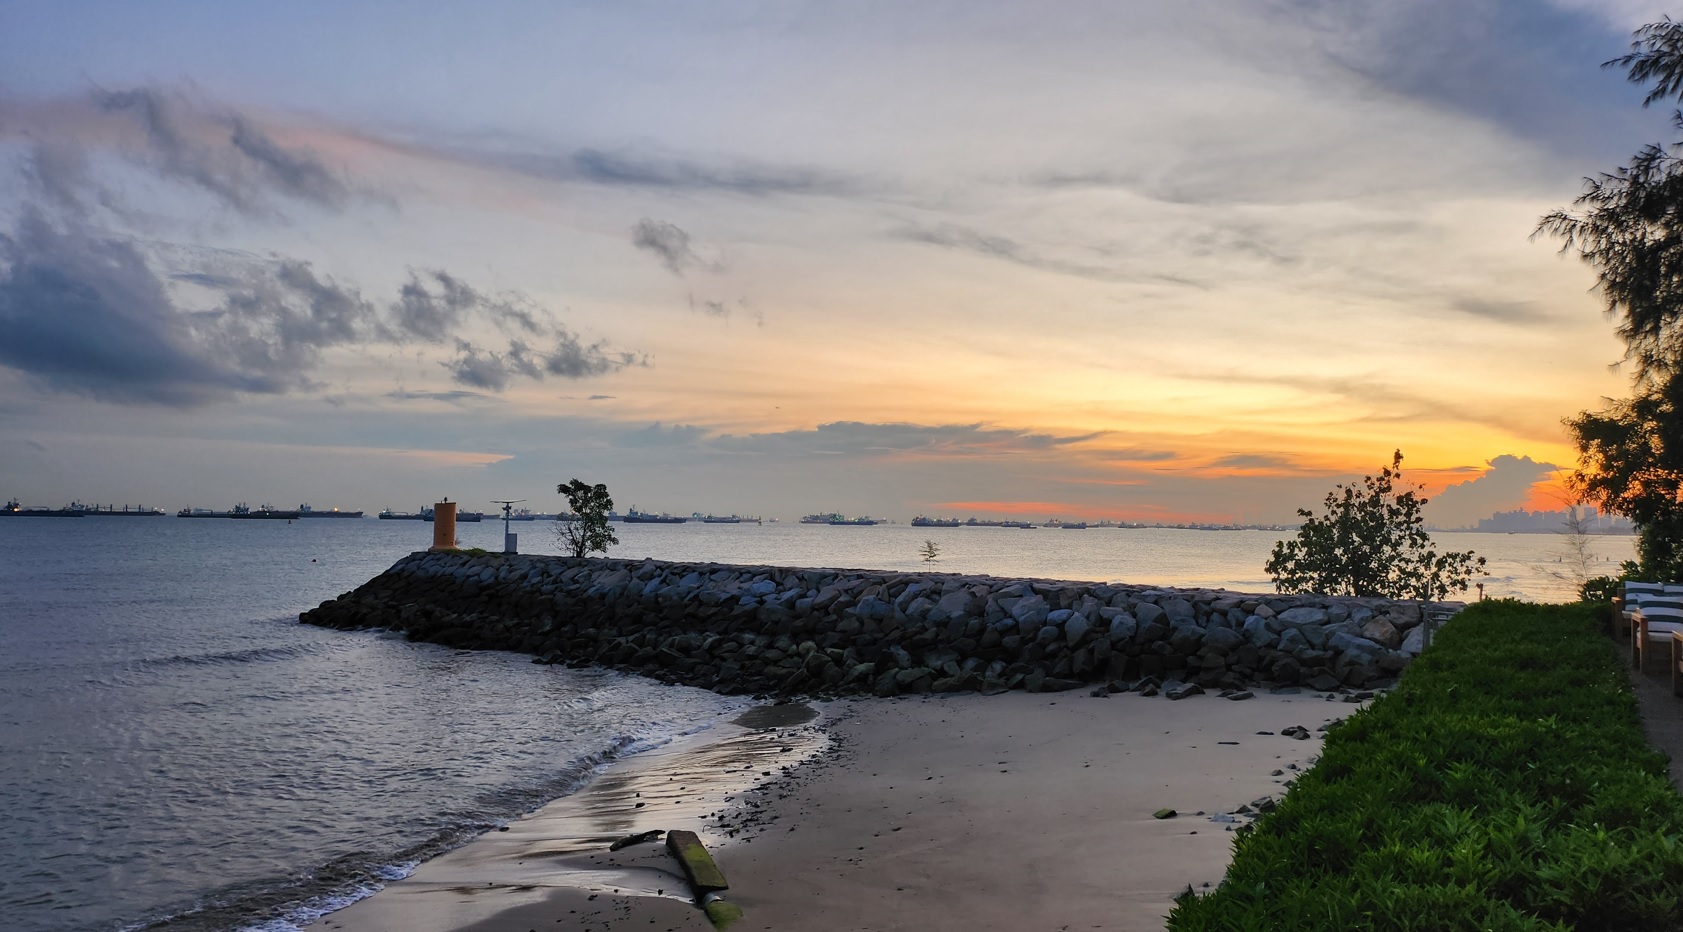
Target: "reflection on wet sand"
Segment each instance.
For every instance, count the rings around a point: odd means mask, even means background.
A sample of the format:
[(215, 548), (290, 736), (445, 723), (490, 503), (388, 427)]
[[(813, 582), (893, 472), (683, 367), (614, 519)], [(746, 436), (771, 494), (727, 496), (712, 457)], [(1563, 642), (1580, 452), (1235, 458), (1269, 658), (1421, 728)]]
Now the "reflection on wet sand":
[[(660, 842), (636, 844), (611, 852), (609, 846), (629, 835), (682, 828), (696, 832), (709, 847), (725, 844), (737, 833), (708, 818), (731, 811), (754, 787), (818, 754), (829, 741), (814, 724), (818, 711), (799, 703), (752, 708), (732, 722), (610, 766), (578, 793), (553, 802), (534, 813), (421, 866), (411, 877), (393, 884), (379, 894), (322, 919), (321, 927), (339, 930), (451, 930), (486, 923), (489, 914), (547, 901), (564, 916), (573, 900), (572, 919), (585, 903), (594, 910), (596, 895), (674, 900), (694, 908), (694, 900), (677, 862)], [(694, 909), (698, 929), (708, 927), (704, 915)]]

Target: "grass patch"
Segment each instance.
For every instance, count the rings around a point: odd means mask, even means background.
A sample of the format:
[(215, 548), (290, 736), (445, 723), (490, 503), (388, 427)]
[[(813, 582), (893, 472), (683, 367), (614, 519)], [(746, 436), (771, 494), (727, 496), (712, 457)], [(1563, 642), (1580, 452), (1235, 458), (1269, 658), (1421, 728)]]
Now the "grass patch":
[(1395, 690), (1330, 731), (1320, 761), (1289, 791), (1277, 810), (1235, 838), (1235, 857), (1224, 882), (1206, 896), (1185, 896), (1169, 917), (1169, 930), (1674, 930), (1683, 929), (1683, 804), (1667, 777), (1667, 759), (1645, 743), (1626, 673), (1611, 643), (1598, 630), (1593, 608), (1499, 601), (1472, 605), (1438, 633), (1435, 645), (1412, 664)]

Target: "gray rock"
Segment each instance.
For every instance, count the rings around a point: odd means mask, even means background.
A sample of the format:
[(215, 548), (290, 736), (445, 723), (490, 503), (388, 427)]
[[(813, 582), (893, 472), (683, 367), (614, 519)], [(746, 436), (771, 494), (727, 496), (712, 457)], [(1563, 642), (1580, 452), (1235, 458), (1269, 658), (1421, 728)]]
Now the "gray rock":
[(1420, 655), (1424, 647), (1425, 626), (1416, 626), (1408, 631), (1402, 640), (1398, 649), (1403, 654), (1411, 657)]
[(1134, 637), (1138, 626), (1137, 618), (1125, 611), (1118, 610), (1118, 614), (1110, 621), (1108, 632), (1109, 638), (1113, 644), (1118, 644)]
[(1181, 625), (1175, 627), (1169, 632), (1168, 645), (1175, 654), (1183, 655), (1189, 655), (1196, 652), (1203, 640), (1205, 633), (1202, 629), (1192, 625)]
[(1148, 626), (1163, 621), (1166, 616), (1165, 610), (1155, 604), (1143, 601), (1132, 607), (1132, 614), (1141, 626)]
[(1064, 630), (1067, 641), (1072, 646), (1081, 641), (1091, 628), (1092, 624), (1084, 614), (1074, 614), (1064, 623)]
[(1049, 624), (1040, 628), (1036, 636), (1035, 642), (1043, 646), (1048, 645), (1061, 638), (1063, 633), (1061, 629), (1054, 625)]
[(1326, 609), (1308, 606), (1298, 606), (1279, 613), (1279, 619), (1286, 624), (1301, 626), (1302, 625), (1325, 625), (1329, 619)]
[(1344, 632), (1340, 632), (1333, 635), (1328, 639), (1327, 648), (1336, 653), (1371, 657), (1375, 657), (1384, 649), (1382, 645), (1371, 640)]
[(1302, 676), (1302, 669), (1298, 661), (1289, 655), (1282, 655), (1275, 662), (1271, 670), (1272, 678), (1283, 684), (1290, 685), (1298, 683)]
[(1178, 598), (1171, 598), (1162, 602), (1161, 606), (1168, 619), (1172, 622), (1195, 622), (1197, 617), (1196, 613), (1191, 603), (1184, 599)]
[(1253, 615), (1246, 618), (1241, 629), (1246, 640), (1258, 647), (1266, 647), (1273, 646), (1278, 639), (1278, 635), (1269, 628), (1267, 619), (1259, 615)]
[(1403, 634), (1387, 619), (1380, 617), (1372, 617), (1361, 623), (1358, 632), (1362, 637), (1379, 644), (1388, 649), (1396, 649), (1402, 644)]
[(1196, 683), (1179, 683), (1172, 687), (1165, 687), (1164, 695), (1171, 700), (1178, 700), (1204, 693), (1204, 688)]
[(1025, 634), (1039, 629), (1045, 622), (1051, 610), (1045, 599), (1038, 595), (1021, 597), (1008, 612)]
[(1295, 654), (1310, 648), (1308, 640), (1300, 630), (1295, 628), (1288, 628), (1280, 633), (1278, 638), (1277, 649), (1286, 653)]
[(1240, 644), (1245, 643), (1245, 636), (1239, 632), (1230, 628), (1212, 628), (1204, 632), (1202, 646), (1205, 651), (1213, 651), (1225, 655), (1233, 652)]

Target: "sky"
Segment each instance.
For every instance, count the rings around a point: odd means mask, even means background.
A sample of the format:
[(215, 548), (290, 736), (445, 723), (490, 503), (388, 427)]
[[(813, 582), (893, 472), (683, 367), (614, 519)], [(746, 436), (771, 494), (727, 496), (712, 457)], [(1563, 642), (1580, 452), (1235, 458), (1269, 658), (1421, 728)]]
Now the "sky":
[(1403, 451), (1406, 475), (1434, 497), (1429, 517), (1449, 528), (1513, 507), (1562, 508), (1559, 478), (1576, 460), (1560, 419), (1628, 392), (1629, 373), (1586, 266), (1532, 233), (1539, 218), (1673, 128), (1608, 61), (1665, 8), (1633, 0), (1197, 0), (1182, 2), (964, 2), (98, 3), (25, 1), (0, 5), (0, 494), (51, 506), (70, 501), (225, 508), (236, 502), (408, 511), (445, 497), (473, 506), (508, 497), (561, 511), (558, 482), (605, 482), (619, 507), (684, 513), (1006, 516), (1158, 522), (1278, 523)]

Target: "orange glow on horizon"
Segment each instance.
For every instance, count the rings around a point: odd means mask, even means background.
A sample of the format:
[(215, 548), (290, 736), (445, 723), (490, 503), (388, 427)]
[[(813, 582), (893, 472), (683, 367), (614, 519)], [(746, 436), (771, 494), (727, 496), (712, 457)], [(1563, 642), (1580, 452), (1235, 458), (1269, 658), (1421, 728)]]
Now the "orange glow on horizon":
[(1091, 519), (1125, 522), (1173, 524), (1223, 524), (1242, 523), (1231, 515), (1179, 512), (1151, 505), (1121, 507), (1062, 502), (1028, 501), (935, 502), (931, 508), (945, 513), (994, 514), (1041, 517), (1045, 520), (1069, 516), (1069, 520), (1080, 521)]

